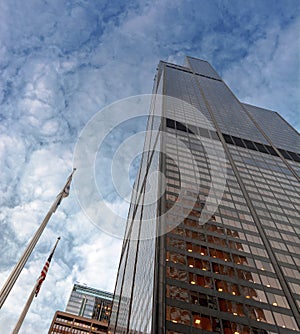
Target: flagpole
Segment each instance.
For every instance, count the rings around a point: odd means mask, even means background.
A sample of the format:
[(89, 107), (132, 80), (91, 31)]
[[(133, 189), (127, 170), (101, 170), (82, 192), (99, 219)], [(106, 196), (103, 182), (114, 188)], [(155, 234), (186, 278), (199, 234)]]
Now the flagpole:
[(35, 293), (35, 291), (37, 283), (36, 283), (27, 301), (21, 314), (15, 327), (12, 332), (12, 334), (18, 334), (21, 326), (25, 318), (33, 300)]
[[(36, 284), (35, 284), (31, 293), (24, 307), (22, 312), (14, 329), (13, 330), (12, 334), (18, 334), (21, 327), (29, 309), (33, 300), (34, 296), (36, 295), (36, 291), (39, 284), (39, 280), (37, 280)], [(60, 239), (60, 237), (59, 236), (55, 244), (51, 253), (53, 255), (58, 243)]]
[(19, 276), (27, 261), (38, 241), (40, 237), (48, 223), (53, 213), (54, 213), (64, 197), (67, 197), (69, 189), (72, 179), (72, 177), (76, 169), (74, 168), (71, 174), (68, 178), (63, 189), (57, 196), (54, 202), (50, 208), (43, 221), (37, 230), (35, 234), (22, 255), (18, 262), (15, 266), (7, 280), (3, 286), (0, 292), (0, 309), (1, 309), (10, 292)]

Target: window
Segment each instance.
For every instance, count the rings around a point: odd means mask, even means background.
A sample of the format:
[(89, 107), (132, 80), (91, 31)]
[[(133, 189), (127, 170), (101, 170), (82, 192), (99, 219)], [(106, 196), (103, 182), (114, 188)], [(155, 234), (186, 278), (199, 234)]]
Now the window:
[(174, 323), (178, 323), (188, 325), (190, 325), (191, 318), (190, 313), (189, 311), (185, 310), (175, 307), (167, 306), (166, 311), (166, 320), (172, 321)]
[(189, 295), (188, 290), (174, 286), (167, 285), (166, 288), (166, 296), (169, 298), (175, 299), (187, 302), (189, 302)]
[(243, 304), (234, 302), (232, 301), (221, 299), (219, 299), (219, 303), (220, 311), (225, 312), (231, 313), (235, 316), (239, 316), (244, 317), (245, 315), (243, 307)]

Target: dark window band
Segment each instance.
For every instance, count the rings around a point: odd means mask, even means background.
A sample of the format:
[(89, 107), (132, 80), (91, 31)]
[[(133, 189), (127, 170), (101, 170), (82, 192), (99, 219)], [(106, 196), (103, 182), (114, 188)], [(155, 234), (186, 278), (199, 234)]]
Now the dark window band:
[[(237, 146), (267, 154), (273, 155), (274, 156), (278, 156), (275, 150), (271, 146), (256, 142), (246, 139), (238, 137), (232, 136), (231, 135), (222, 133), (226, 143)], [(193, 134), (199, 134), (204, 137), (219, 140), (218, 136), (216, 132), (204, 128), (196, 127), (197, 126), (187, 124), (185, 125), (180, 122), (174, 120), (166, 117), (166, 127), (171, 128), (181, 131), (186, 132)], [(285, 159), (300, 162), (300, 155), (294, 152), (289, 151), (281, 149), (278, 149)]]

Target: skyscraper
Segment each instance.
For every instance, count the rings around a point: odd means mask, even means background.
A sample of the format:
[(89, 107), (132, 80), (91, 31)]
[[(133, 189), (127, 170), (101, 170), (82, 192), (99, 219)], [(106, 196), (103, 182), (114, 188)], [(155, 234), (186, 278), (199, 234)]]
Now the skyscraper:
[[(145, 146), (138, 175), (134, 186), (136, 191), (132, 197), (117, 277), (110, 327), (111, 333), (216, 333), (235, 334), (300, 333), (300, 231), (299, 214), (296, 207), (300, 197), (299, 187), (300, 135), (278, 113), (240, 102), (208, 62), (187, 56), (185, 67), (163, 62), (159, 62), (153, 92), (159, 96), (154, 96), (149, 118)], [(152, 173), (160, 171), (164, 177)]]

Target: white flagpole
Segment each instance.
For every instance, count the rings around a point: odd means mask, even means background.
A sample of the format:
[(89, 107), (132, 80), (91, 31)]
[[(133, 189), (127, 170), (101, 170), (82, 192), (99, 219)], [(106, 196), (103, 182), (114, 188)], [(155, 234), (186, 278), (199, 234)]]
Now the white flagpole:
[(32, 302), (35, 294), (35, 291), (37, 283), (36, 283), (27, 301), (21, 314), (15, 327), (12, 332), (12, 334), (18, 334), (21, 326), (31, 305)]
[(68, 196), (69, 187), (72, 180), (72, 177), (76, 169), (74, 168), (70, 176), (69, 176), (65, 185), (61, 192), (58, 194), (53, 204), (50, 208), (43, 221), (37, 230), (31, 241), (29, 243), (23, 254), (11, 273), (7, 280), (3, 286), (0, 292), (0, 309), (1, 309), (10, 292), (19, 276), (27, 261), (38, 241), (41, 235), (50, 219), (52, 215), (56, 210), (58, 206), (61, 202), (63, 198)]
[[(36, 292), (37, 287), (39, 283), (39, 280), (37, 280), (36, 284), (35, 284), (31, 293), (24, 307), (22, 312), (14, 329), (13, 330), (12, 334), (18, 334), (21, 327), (25, 318), (30, 307)], [(56, 242), (51, 253), (49, 253), (53, 255), (58, 243), (60, 239), (60, 237), (59, 237)]]

